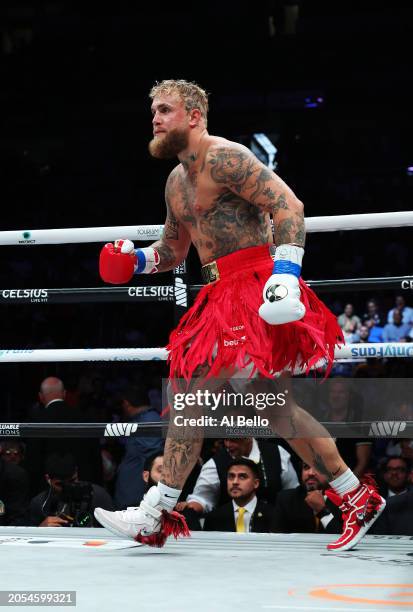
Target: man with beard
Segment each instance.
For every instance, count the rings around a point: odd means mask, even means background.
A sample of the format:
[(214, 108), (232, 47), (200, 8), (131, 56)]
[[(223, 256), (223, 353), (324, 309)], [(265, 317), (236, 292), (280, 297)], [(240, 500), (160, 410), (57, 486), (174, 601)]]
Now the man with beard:
[[(273, 392), (276, 377), (280, 376), (281, 390), (290, 387), (289, 375), (325, 365), (328, 373), (333, 363), (335, 345), (344, 341), (335, 317), (300, 278), (305, 239), (303, 204), (281, 178), (263, 164), (244, 146), (210, 134), (207, 130), (208, 97), (205, 91), (196, 84), (181, 80), (168, 80), (155, 84), (150, 93), (154, 137), (149, 146), (151, 155), (162, 160), (178, 156), (179, 163), (168, 176), (165, 192), (167, 214), (162, 238), (149, 247), (135, 250), (130, 240), (120, 240), (104, 246), (100, 256), (100, 273), (103, 280), (115, 284), (128, 282), (134, 273), (162, 272), (173, 269), (184, 260), (192, 242), (198, 252), (206, 285), (199, 293), (192, 308), (184, 315), (169, 341), (170, 403), (177, 391), (216, 390), (237, 375), (237, 385), (259, 374)], [(266, 409), (271, 428), (284, 438), (304, 461), (324, 474), (343, 502), (345, 523), (343, 535), (329, 546), (329, 550), (347, 550), (354, 547), (383, 509), (385, 503), (373, 487), (361, 484), (339, 455), (334, 442), (325, 429), (298, 405), (290, 392), (283, 408)], [(162, 546), (169, 535), (189, 535), (185, 522), (173, 509), (186, 480), (201, 453), (203, 433), (200, 428), (180, 426), (171, 419), (164, 451), (163, 476), (157, 486), (150, 489), (138, 508), (112, 513), (97, 509), (96, 516), (101, 524), (123, 537), (128, 536), (150, 545)], [(189, 408), (185, 416), (199, 417), (202, 405)]]
[(288, 533), (298, 532), (305, 533), (340, 533), (342, 526), (339, 517), (340, 512), (324, 493), (328, 485), (326, 477), (307, 464), (303, 462), (301, 473), (301, 483), (297, 488), (281, 491), (278, 496), (275, 507), (273, 530), (277, 532)]
[(242, 533), (249, 532), (256, 532), (261, 533), (270, 532), (274, 513), (274, 507), (257, 498), (257, 493), (261, 477), (259, 466), (249, 459), (241, 458), (232, 460), (229, 464), (226, 477), (227, 483), (227, 492), (231, 501), (226, 503), (206, 515), (204, 526), (204, 531), (222, 531)]
[(145, 459), (144, 468), (142, 474), (142, 478), (146, 484), (146, 491), (148, 491), (151, 487), (156, 485), (160, 480), (162, 475), (163, 461), (163, 453), (155, 453)]

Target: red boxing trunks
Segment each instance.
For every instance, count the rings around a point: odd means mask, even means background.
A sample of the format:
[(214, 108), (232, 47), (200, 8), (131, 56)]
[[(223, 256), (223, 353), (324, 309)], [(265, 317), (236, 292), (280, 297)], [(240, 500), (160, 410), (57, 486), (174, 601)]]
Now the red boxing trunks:
[(270, 244), (239, 250), (204, 266), (203, 270), (207, 272), (209, 283), (201, 289), (193, 305), (182, 318), (178, 326), (171, 334), (167, 348), (169, 352), (170, 378), (191, 378), (198, 366), (209, 364), (208, 377), (213, 376), (219, 377), (221, 371), (232, 372), (245, 370), (247, 378), (257, 372), (271, 378), (284, 371), (309, 373), (311, 369), (326, 366), (326, 376), (333, 365), (335, 345), (344, 344), (342, 332), (333, 313), (320, 301), (312, 290), (300, 278), (301, 299), (306, 308), (306, 314), (300, 321), (272, 326), (259, 317), (258, 310), (263, 301), (262, 296), (263, 287), (272, 273), (273, 261), (270, 252)]

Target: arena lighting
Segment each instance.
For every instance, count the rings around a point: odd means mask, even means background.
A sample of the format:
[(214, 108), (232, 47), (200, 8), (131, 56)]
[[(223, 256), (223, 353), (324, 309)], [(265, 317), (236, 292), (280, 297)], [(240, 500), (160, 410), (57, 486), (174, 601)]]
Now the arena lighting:
[(252, 152), (256, 155), (256, 157), (272, 170), (276, 170), (277, 166), (277, 162), (275, 161), (275, 157), (278, 151), (278, 150), (271, 141), (266, 134), (262, 133), (254, 133), (251, 139), (250, 148)]
[(413, 176), (413, 165), (411, 165), (407, 167), (407, 175), (409, 176)]
[(323, 103), (325, 99), (321, 96), (307, 96), (305, 99), (304, 104), (305, 108), (316, 108), (320, 107)]

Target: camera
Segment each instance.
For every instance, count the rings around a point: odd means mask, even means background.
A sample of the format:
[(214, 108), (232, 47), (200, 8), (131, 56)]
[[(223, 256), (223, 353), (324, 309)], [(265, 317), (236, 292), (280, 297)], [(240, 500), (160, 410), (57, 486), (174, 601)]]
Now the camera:
[(59, 497), (62, 503), (61, 507), (58, 514), (69, 521), (69, 526), (76, 527), (91, 527), (93, 524), (93, 509), (92, 505), (93, 495), (93, 488), (91, 483), (82, 481), (74, 482), (62, 482), (62, 491)]

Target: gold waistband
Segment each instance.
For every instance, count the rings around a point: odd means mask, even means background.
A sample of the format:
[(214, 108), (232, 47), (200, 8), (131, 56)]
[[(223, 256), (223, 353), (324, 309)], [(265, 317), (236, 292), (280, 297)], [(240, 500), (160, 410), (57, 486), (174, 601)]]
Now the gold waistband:
[(209, 263), (202, 266), (201, 271), (202, 277), (205, 283), (205, 284), (209, 284), (219, 280), (220, 276), (218, 268), (216, 261), (214, 261)]

